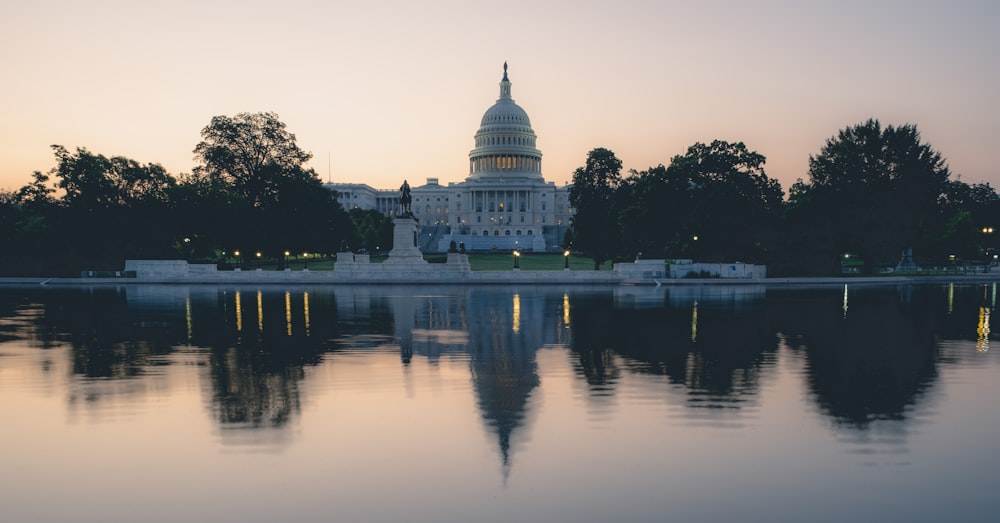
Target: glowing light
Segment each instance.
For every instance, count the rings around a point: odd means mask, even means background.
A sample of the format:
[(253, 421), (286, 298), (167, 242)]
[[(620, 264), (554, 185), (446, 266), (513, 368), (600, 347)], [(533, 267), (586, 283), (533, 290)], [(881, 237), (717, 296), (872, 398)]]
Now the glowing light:
[(241, 295), (239, 291), (236, 291), (235, 296), (236, 319), (236, 323), (237, 331), (240, 332), (242, 331), (242, 316)]
[(286, 291), (285, 295), (286, 319), (286, 328), (288, 336), (292, 336), (292, 315), (291, 308), (290, 291)]
[(258, 332), (261, 333), (263, 332), (263, 314), (262, 295), (262, 291), (258, 290), (257, 295), (257, 310), (258, 328)]
[(514, 333), (519, 333), (520, 329), (520, 299), (519, 294), (514, 293), (513, 298), (513, 316), (512, 329)]
[(569, 329), (570, 323), (570, 306), (568, 298), (568, 294), (564, 293), (563, 300), (563, 316), (564, 326)]
[(189, 343), (191, 342), (193, 335), (192, 318), (191, 303), (190, 296), (187, 296), (185, 300), (185, 309), (187, 333), (187, 338)]
[(310, 323), (309, 300), (309, 295), (308, 291), (303, 293), (304, 305), (304, 321), (306, 337), (310, 335)]
[(984, 353), (988, 352), (989, 348), (989, 342), (990, 326), (989, 322), (990, 318), (990, 308), (984, 307), (980, 307), (979, 312), (979, 322), (977, 328), (978, 337), (976, 347), (977, 352)]
[(848, 309), (848, 286), (846, 285), (844, 286), (843, 301), (842, 309), (843, 311), (843, 318), (846, 318)]

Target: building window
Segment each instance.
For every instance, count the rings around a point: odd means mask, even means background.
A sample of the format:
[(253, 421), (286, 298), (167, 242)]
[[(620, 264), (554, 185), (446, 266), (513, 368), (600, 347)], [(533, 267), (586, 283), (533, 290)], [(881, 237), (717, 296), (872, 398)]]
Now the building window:
[(494, 232), (494, 236), (498, 236), (500, 235), (500, 231), (499, 230), (495, 230)]
[(516, 233), (517, 236), (521, 236), (522, 235), (522, 231), (521, 230), (517, 230)]
[(533, 235), (533, 230), (529, 229), (527, 231), (527, 235)]
[(511, 235), (511, 231), (510, 230), (506, 230), (505, 232), (505, 236), (509, 236)]

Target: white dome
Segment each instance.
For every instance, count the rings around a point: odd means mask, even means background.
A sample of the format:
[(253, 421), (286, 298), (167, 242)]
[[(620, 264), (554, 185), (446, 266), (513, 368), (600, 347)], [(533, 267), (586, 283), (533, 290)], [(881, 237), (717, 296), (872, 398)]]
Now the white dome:
[(507, 64), (504, 62), (504, 73), (500, 85), (500, 97), (483, 115), (480, 127), (474, 137), (476, 147), (470, 153), (470, 173), (469, 180), (501, 179), (506, 178), (541, 179), (541, 153), (536, 147), (536, 136), (532, 128), (526, 111), (516, 104), (511, 96), (511, 84), (507, 75)]
[(530, 121), (526, 112), (511, 99), (501, 99), (496, 104), (491, 107), (485, 112), (481, 121), (481, 127), (493, 125), (523, 125), (530, 128)]

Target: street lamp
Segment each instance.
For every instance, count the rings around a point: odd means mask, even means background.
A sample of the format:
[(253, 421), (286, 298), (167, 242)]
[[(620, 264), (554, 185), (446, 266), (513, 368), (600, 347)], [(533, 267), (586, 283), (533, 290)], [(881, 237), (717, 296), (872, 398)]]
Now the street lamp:
[(235, 249), (234, 254), (235, 258), (236, 256), (236, 261), (237, 269), (241, 268), (240, 257), (240, 251)]
[(307, 251), (302, 253), (303, 261), (303, 270), (307, 270), (308, 268), (308, 255)]
[(514, 260), (514, 269), (519, 270), (519, 262), (520, 254), (521, 254), (518, 250), (514, 250), (513, 252)]
[(564, 270), (569, 270), (569, 266), (568, 262), (570, 254), (570, 250), (565, 250), (563, 254), (564, 256)]
[(261, 264), (262, 252), (258, 251), (256, 251), (257, 265), (258, 270), (261, 266)]
[(288, 263), (288, 258), (290, 254), (290, 251), (286, 250), (283, 253), (283, 267), (285, 270), (289, 270)]
[(983, 248), (986, 259), (984, 263), (984, 273), (989, 271), (990, 260), (989, 262), (991, 248), (990, 248), (988, 235), (992, 235), (994, 231), (993, 227), (984, 227), (980, 230), (984, 236), (984, 246)]

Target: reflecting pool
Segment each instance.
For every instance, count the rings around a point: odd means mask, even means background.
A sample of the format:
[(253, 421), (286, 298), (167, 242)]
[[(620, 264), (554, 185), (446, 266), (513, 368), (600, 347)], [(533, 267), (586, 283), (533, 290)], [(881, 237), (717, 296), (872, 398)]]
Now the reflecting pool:
[(761, 286), (648, 287), (446, 286), (242, 286), (0, 287), (0, 520), (14, 522), (99, 521), (590, 522), (631, 521), (991, 521), (1000, 510), (1000, 498), (991, 479), (1000, 469), (1000, 347), (989, 327), (998, 289), (993, 285), (858, 286), (784, 289)]

